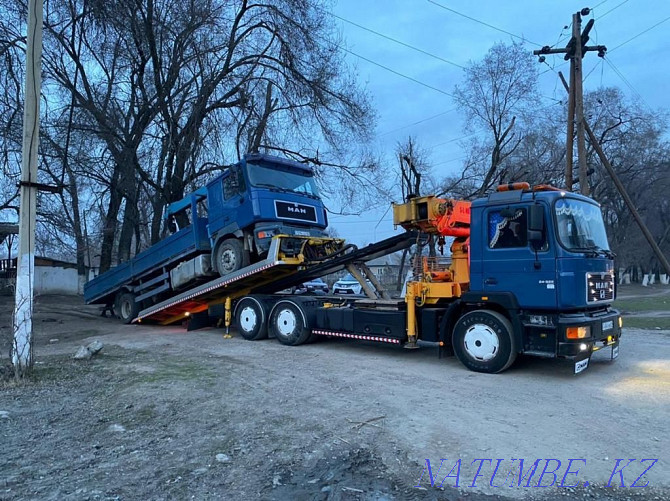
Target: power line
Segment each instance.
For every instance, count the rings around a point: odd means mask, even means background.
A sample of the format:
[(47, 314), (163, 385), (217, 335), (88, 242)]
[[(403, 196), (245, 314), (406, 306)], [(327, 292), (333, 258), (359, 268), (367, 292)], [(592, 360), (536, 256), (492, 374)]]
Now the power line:
[(330, 15), (342, 21), (374, 34), (378, 36), (386, 39), (403, 46), (438, 60), (465, 70), (465, 67), (459, 64), (444, 58), (440, 56), (429, 52), (404, 42), (379, 32), (361, 25), (330, 12), (329, 13)]
[(602, 5), (608, 1), (610, 0), (604, 0), (602, 1), (590, 9), (593, 10), (598, 7)]
[(447, 114), (457, 110), (459, 108), (452, 108), (437, 114), (417, 121), (388, 131), (383, 133), (379, 134), (379, 136), (383, 136), (420, 124), (429, 121)]
[(523, 37), (502, 29), (480, 20), (470, 16), (457, 11), (451, 8), (441, 4), (433, 0), (427, 0), (428, 2), (433, 4), (443, 9), (478, 23), (500, 32), (504, 33), (513, 37), (529, 43), (536, 46), (541, 47), (542, 45), (531, 41)]
[(394, 74), (401, 77), (414, 82), (420, 85), (445, 95), (453, 98), (453, 95), (443, 90), (406, 75), (384, 65), (343, 47), (333, 42), (330, 42), (341, 50), (381, 68)]
[(670, 16), (666, 17), (666, 18), (652, 26), (641, 32), (633, 37), (618, 45), (612, 49), (608, 51), (610, 53), (635, 39), (662, 24), (670, 20)]
[(624, 1), (614, 7), (605, 13), (601, 16), (599, 16), (599, 19), (601, 19), (607, 15), (623, 5), (629, 1), (630, 0), (624, 0)]
[(637, 97), (649, 108), (651, 108), (640, 93), (638, 92), (609, 58), (605, 58), (605, 60), (616, 74), (617, 74), (626, 85), (633, 93)]

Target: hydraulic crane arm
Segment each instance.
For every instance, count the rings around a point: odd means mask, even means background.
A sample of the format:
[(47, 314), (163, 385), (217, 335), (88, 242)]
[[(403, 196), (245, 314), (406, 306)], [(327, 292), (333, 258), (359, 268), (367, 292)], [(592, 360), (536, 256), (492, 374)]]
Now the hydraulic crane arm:
[(394, 226), (399, 225), (408, 230), (417, 229), (428, 234), (435, 234), (441, 236), (448, 236), (467, 239), (470, 235), (470, 216), (471, 202), (462, 200), (437, 198), (431, 195), (413, 198), (403, 204), (393, 204)]

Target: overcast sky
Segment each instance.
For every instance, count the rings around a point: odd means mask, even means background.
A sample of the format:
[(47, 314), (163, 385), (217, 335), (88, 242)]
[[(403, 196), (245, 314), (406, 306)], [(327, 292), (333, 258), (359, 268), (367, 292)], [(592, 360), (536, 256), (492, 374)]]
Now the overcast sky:
[[(346, 41), (348, 62), (356, 68), (361, 82), (369, 91), (378, 114), (376, 147), (392, 155), (397, 143), (412, 135), (422, 147), (430, 149), (436, 176), (441, 177), (460, 170), (465, 152), (458, 147), (458, 140), (464, 136), (462, 118), (449, 95), (462, 78), (462, 66), (481, 59), (494, 43), (524, 39), (529, 52), (548, 44), (563, 48), (569, 39), (572, 14), (586, 7), (592, 8), (592, 14), (584, 17), (583, 24), (592, 17), (596, 20), (589, 45), (605, 44), (608, 49), (605, 61), (592, 52), (584, 58), (585, 92), (603, 85), (620, 87), (627, 96), (637, 96), (651, 109), (668, 108), (670, 0), (599, 0), (591, 3), (569, 0), (478, 0), (337, 0), (333, 8), (334, 20)], [(357, 216), (331, 216), (330, 221), (340, 236), (360, 246), (393, 235), (392, 218), (387, 204), (381, 204), (380, 208)], [(540, 66), (540, 91), (543, 96), (541, 106), (547, 106), (566, 97), (556, 72), (561, 69), (567, 78), (569, 64), (559, 56), (547, 56), (547, 63)], [(410, 45), (431, 55), (422, 53), (397, 42)]]

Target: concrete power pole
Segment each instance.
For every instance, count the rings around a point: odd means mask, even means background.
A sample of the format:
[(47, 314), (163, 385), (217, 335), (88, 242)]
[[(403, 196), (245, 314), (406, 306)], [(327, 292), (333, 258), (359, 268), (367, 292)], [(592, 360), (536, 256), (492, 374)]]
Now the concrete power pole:
[(575, 124), (576, 126), (580, 192), (585, 195), (590, 195), (587, 170), (583, 105), (583, 91), (582, 60), (587, 51), (597, 51), (599, 57), (603, 57), (607, 49), (604, 45), (592, 46), (585, 45), (589, 39), (589, 33), (593, 26), (594, 20), (590, 19), (582, 33), (581, 26), (581, 16), (590, 14), (590, 9), (585, 8), (572, 16), (572, 38), (564, 49), (554, 49), (548, 46), (533, 52), (540, 57), (540, 62), (544, 62), (546, 54), (565, 54), (564, 59), (570, 61), (570, 82), (568, 104), (568, 122), (566, 144), (567, 149), (565, 182), (567, 190), (572, 191), (573, 179), (573, 147)]
[(14, 337), (12, 360), (16, 376), (22, 376), (32, 365), (32, 308), (33, 304), (35, 231), (37, 183), (37, 158), (39, 134), (39, 114), (41, 79), (42, 34), (43, 8), (41, 0), (29, 0), (26, 60), (26, 75), (22, 155), (22, 168), (20, 188), (19, 251), (18, 255), (14, 317), (13, 325)]

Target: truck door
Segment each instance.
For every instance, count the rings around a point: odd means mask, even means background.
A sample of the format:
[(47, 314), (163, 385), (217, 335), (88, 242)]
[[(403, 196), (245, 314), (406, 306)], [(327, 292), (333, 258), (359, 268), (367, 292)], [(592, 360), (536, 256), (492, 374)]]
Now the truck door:
[(529, 207), (525, 205), (515, 205), (511, 207), (493, 207), (484, 212), (484, 225), (486, 233), (483, 240), (483, 284), (485, 292), (512, 292), (522, 307), (545, 308), (555, 308), (557, 303), (556, 278), (556, 266), (555, 257), (550, 250), (547, 234), (546, 210), (544, 229), (541, 242), (528, 242), (528, 219)]
[(223, 196), (223, 202), (221, 206), (222, 228), (228, 228), (232, 225), (236, 227), (232, 230), (239, 228), (245, 228), (252, 224), (253, 220), (253, 214), (250, 207), (251, 201), (247, 195), (246, 185), (245, 180), (239, 165), (231, 166), (229, 175), (224, 178), (222, 182)]

